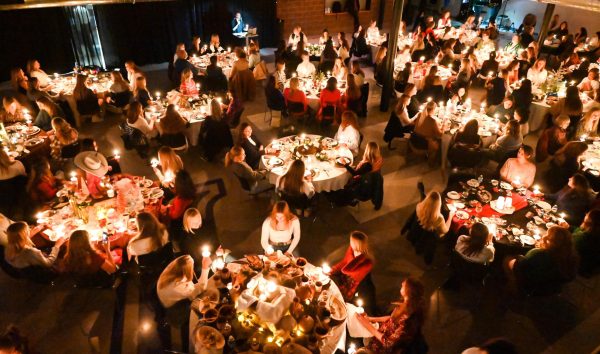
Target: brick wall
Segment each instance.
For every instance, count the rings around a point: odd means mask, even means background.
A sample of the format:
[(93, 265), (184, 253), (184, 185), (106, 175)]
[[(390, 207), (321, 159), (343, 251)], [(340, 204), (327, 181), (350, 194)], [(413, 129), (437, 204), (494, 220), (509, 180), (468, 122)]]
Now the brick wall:
[[(277, 17), (284, 21), (283, 36), (286, 40), (295, 25), (300, 25), (307, 36), (311, 37), (318, 37), (321, 33), (323, 29), (327, 28), (332, 36), (336, 33), (342, 31), (351, 34), (353, 31), (353, 17), (347, 13), (329, 14), (324, 14), (325, 8), (324, 0), (277, 0)], [(360, 22), (364, 27), (368, 25), (371, 20), (378, 18), (378, 14), (380, 1), (385, 1), (384, 22), (383, 27), (380, 23), (378, 26), (383, 32), (389, 32), (392, 20), (393, 0), (371, 0), (371, 10), (359, 12)], [(348, 34), (346, 38), (351, 39)]]

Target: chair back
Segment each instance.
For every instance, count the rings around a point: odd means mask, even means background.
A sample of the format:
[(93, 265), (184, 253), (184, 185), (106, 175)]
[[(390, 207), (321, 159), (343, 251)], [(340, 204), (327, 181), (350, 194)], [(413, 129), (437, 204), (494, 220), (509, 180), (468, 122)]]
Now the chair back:
[(175, 134), (164, 134), (160, 136), (160, 140), (162, 144), (170, 147), (176, 150), (179, 150), (186, 147), (187, 145), (187, 139), (184, 133), (177, 133)]
[(365, 201), (370, 201), (374, 204), (375, 210), (379, 210), (381, 208), (383, 200), (384, 192), (383, 183), (384, 185), (383, 177), (380, 172), (370, 172), (363, 175), (360, 178), (358, 186), (355, 190), (355, 196), (358, 200)]
[(73, 143), (68, 145), (62, 146), (61, 151), (61, 157), (64, 159), (68, 159), (73, 158), (79, 153), (81, 148), (80, 145), (79, 141), (77, 141)]
[(488, 265), (472, 262), (467, 260), (463, 257), (455, 250), (453, 250), (450, 261), (450, 265), (454, 271), (454, 275), (462, 282), (472, 283), (473, 284), (477, 283), (481, 283), (487, 275), (489, 270), (489, 266)]
[(308, 197), (304, 194), (294, 195), (289, 194), (279, 190), (278, 195), (281, 200), (286, 201), (292, 210), (297, 209), (303, 210), (308, 208), (310, 204)]
[(409, 141), (412, 147), (419, 150), (427, 150), (428, 148), (428, 143), (427, 139), (418, 134), (414, 132), (410, 134), (410, 136)]
[(242, 108), (234, 114), (231, 120), (229, 125), (231, 128), (235, 128), (239, 125), (241, 118), (242, 115), (245, 109), (246, 108)]
[(249, 192), (251, 191), (251, 187), (247, 179), (244, 178), (237, 175), (234, 176), (238, 179), (243, 190)]
[(7, 274), (11, 277), (15, 279), (17, 279), (21, 278), (21, 274), (18, 269), (14, 267), (5, 260), (5, 247), (1, 245), (0, 246), (0, 268)]
[(48, 284), (52, 282), (58, 276), (57, 272), (53, 270), (53, 268), (41, 266), (30, 266), (19, 270), (21, 277), (36, 283), (43, 284)]
[(131, 91), (128, 90), (126, 91), (114, 94), (113, 98), (114, 100), (114, 105), (121, 108), (126, 106), (130, 101), (132, 99), (133, 95)]
[(288, 103), (287, 105), (289, 113), (294, 114), (305, 114), (304, 105), (302, 102), (298, 102), (288, 101)]
[(139, 266), (143, 273), (160, 273), (169, 262), (173, 260), (173, 249), (170, 241), (163, 246), (159, 249), (144, 255), (137, 256), (137, 262)]
[(336, 110), (336, 106), (334, 105), (330, 105), (328, 104), (322, 108), (321, 114), (323, 119), (329, 120), (333, 120), (335, 118)]
[(26, 194), (27, 177), (23, 176), (17, 176), (10, 179), (0, 181), (0, 212), (8, 217), (12, 217), (20, 205), (25, 205), (18, 202), (23, 200), (27, 200)]
[(467, 169), (476, 167), (480, 165), (483, 157), (480, 148), (477, 146), (471, 146), (463, 144), (456, 144), (448, 151), (448, 160), (453, 168), (463, 168)]

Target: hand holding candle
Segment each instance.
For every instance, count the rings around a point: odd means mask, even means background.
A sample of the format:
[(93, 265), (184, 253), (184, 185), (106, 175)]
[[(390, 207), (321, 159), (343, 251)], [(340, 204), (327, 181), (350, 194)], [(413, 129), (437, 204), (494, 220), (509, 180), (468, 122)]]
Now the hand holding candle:
[(211, 254), (209, 246), (206, 245), (202, 247), (202, 257), (207, 258), (208, 258), (212, 255)]
[(358, 314), (362, 314), (364, 313), (364, 309), (363, 307), (364, 303), (362, 299), (358, 298), (360, 299), (357, 299), (356, 304), (357, 305), (356, 312)]

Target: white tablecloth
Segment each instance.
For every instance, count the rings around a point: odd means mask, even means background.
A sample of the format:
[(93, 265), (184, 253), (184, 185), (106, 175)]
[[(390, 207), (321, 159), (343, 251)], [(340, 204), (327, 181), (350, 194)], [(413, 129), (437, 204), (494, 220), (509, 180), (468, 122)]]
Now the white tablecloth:
[[(312, 182), (317, 193), (327, 191), (333, 191), (342, 189), (347, 183), (351, 176), (345, 168), (338, 165), (333, 161), (321, 161), (316, 159), (314, 155), (310, 155), (302, 158), (307, 169), (318, 169), (319, 172), (313, 178)], [(275, 184), (278, 178), (287, 172), (289, 166), (292, 162), (291, 158), (284, 158), (284, 165), (270, 170), (268, 174), (268, 179), (271, 184)], [(352, 153), (343, 147), (336, 151), (336, 156), (344, 156), (352, 159)], [(260, 164), (260, 169), (267, 169), (267, 161), (274, 155), (263, 155)], [(305, 135), (314, 140), (321, 138), (317, 135)], [(288, 139), (290, 137), (286, 137), (278, 140)], [(272, 147), (269, 144), (268, 148)]]
[(544, 118), (546, 114), (550, 112), (550, 106), (541, 100), (540, 102), (533, 102), (530, 106), (529, 124), (530, 132), (534, 132), (544, 128)]

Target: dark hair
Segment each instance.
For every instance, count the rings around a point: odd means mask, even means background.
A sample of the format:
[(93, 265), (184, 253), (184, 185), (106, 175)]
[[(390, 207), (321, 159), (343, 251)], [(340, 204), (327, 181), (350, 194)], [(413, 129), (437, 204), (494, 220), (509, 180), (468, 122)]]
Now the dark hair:
[(19, 353), (24, 354), (30, 353), (28, 342), (27, 338), (21, 334), (20, 330), (14, 325), (10, 323), (6, 328), (0, 335), (0, 350), (14, 350)]
[(478, 121), (475, 119), (471, 119), (464, 125), (462, 129), (457, 132), (457, 138), (460, 137), (460, 142), (466, 142), (470, 144), (478, 144), (480, 139), (478, 133), (479, 128), (478, 125)]
[(577, 173), (572, 176), (574, 184), (574, 190), (583, 197), (585, 195), (589, 194), (590, 185), (589, 182), (586, 177), (581, 174)]
[(524, 124), (528, 122), (529, 114), (529, 112), (527, 108), (523, 107), (516, 107), (515, 112), (516, 113), (521, 117), (520, 124)]
[(81, 151), (95, 151), (95, 140), (92, 138), (85, 138), (81, 140)]
[(337, 79), (334, 77), (330, 77), (327, 81), (326, 88), (328, 91), (332, 91), (336, 90), (337, 86)]
[(487, 243), (488, 241), (489, 231), (486, 225), (482, 223), (477, 222), (472, 225), (469, 234), (470, 236), (468, 240), (466, 250), (465, 248), (464, 254), (468, 256), (474, 256), (481, 252)]
[(515, 345), (508, 340), (504, 338), (492, 338), (483, 343), (479, 348), (483, 350), (489, 354), (516, 354), (518, 353)]
[(530, 156), (529, 157), (533, 156), (534, 152), (534, 149), (529, 145), (523, 144), (521, 147), (523, 150), (526, 156)]
[(581, 112), (583, 105), (580, 98), (579, 93), (579, 89), (575, 86), (568, 86), (566, 90), (565, 103), (565, 107), (569, 108), (571, 111), (580, 112)]
[(188, 172), (184, 170), (180, 170), (175, 177), (174, 183), (175, 195), (181, 198), (186, 199), (194, 199), (196, 195), (196, 189), (193, 181), (191, 176)]
[(587, 218), (589, 222), (584, 221), (581, 226), (584, 231), (598, 238), (600, 237), (600, 209), (593, 209), (587, 213)]
[(285, 64), (285, 60), (284, 59), (280, 57), (281, 58), (277, 58), (276, 63), (277, 64)]
[(210, 63), (214, 65), (217, 64), (218, 59), (216, 55), (212, 55), (214, 56), (210, 56)]

